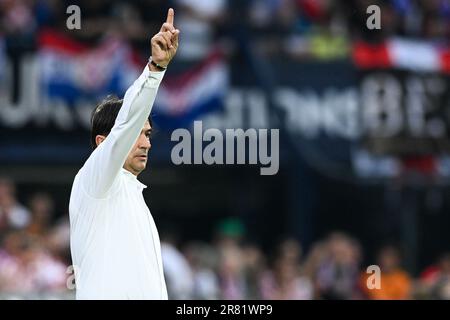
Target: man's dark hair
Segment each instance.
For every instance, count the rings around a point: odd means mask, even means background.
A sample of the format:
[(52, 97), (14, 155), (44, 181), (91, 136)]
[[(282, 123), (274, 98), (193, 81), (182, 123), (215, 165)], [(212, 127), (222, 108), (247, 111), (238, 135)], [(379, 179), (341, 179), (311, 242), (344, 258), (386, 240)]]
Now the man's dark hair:
[[(119, 99), (118, 97), (113, 95), (109, 95), (100, 103), (96, 106), (92, 112), (91, 117), (91, 146), (93, 151), (97, 147), (95, 139), (97, 135), (102, 135), (106, 136), (110, 133), (112, 129), (123, 102), (123, 99)], [(149, 115), (149, 121), (151, 126), (153, 126), (152, 119)]]

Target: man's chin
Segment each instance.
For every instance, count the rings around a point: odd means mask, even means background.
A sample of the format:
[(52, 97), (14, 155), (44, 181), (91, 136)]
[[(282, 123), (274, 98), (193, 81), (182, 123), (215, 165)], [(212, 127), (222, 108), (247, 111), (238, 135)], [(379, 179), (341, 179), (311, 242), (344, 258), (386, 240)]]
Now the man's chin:
[(144, 169), (145, 171), (146, 166), (146, 162), (142, 163), (139, 163), (135, 165), (134, 169), (137, 171), (142, 172)]

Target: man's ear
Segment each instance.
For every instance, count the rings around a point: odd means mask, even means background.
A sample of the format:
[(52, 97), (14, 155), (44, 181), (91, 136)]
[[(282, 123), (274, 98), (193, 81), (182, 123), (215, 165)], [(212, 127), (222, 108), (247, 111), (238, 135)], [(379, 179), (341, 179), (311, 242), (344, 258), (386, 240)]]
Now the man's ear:
[(101, 135), (97, 135), (95, 139), (96, 145), (99, 146), (106, 138), (106, 136)]

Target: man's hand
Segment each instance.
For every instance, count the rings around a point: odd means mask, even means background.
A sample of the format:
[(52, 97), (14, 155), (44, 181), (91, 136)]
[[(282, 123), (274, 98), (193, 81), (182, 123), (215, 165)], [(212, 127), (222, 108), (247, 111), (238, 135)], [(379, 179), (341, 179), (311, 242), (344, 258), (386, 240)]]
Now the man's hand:
[[(180, 31), (173, 26), (174, 18), (174, 10), (170, 7), (167, 17), (166, 22), (162, 26), (160, 30), (151, 40), (151, 50), (152, 60), (157, 64), (163, 67), (167, 67), (169, 63), (175, 55), (178, 48), (178, 38)], [(150, 70), (155, 71), (160, 71), (154, 66), (149, 63)]]

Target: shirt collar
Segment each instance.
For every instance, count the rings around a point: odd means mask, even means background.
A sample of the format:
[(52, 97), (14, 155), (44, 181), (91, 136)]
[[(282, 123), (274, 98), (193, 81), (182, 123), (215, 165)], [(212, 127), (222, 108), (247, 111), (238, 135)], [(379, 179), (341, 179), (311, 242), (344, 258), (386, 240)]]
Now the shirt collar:
[(136, 176), (129, 171), (125, 169), (122, 166), (121, 170), (124, 175), (125, 176), (137, 186), (140, 187), (141, 187), (141, 189), (147, 188), (147, 186), (139, 181)]

